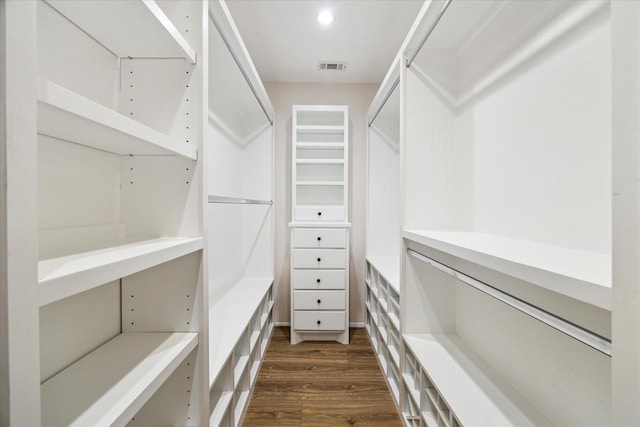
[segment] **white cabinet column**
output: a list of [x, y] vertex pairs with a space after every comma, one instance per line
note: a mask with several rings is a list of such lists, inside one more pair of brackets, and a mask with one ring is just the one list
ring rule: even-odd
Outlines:
[[36, 164], [36, 70], [36, 2], [2, 1], [0, 5], [0, 155], [0, 379], [0, 426], [19, 425], [36, 426], [40, 424], [39, 342], [38, 322], [36, 210]]
[[612, 35], [612, 110], [613, 250], [612, 356], [612, 425], [640, 425], [640, 408], [638, 404], [640, 397], [640, 263], [640, 195], [637, 182], [640, 177], [640, 75], [640, 3], [615, 1], [611, 3]]

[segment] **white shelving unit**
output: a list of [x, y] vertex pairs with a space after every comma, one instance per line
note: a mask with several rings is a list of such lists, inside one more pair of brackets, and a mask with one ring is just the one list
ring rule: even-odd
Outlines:
[[[366, 286], [365, 303], [367, 312], [365, 326], [382, 371], [386, 379], [390, 392], [397, 407], [400, 408], [400, 385], [402, 380], [399, 375], [400, 371], [401, 333], [399, 317], [400, 309], [400, 294], [398, 282], [389, 281], [386, 277], [398, 275], [394, 272], [399, 271], [399, 264], [393, 265], [385, 258], [386, 264], [376, 264], [367, 257]], [[386, 274], [381, 273], [384, 269], [377, 270], [378, 265], [386, 266]]]
[[238, 32], [228, 9], [224, 3], [209, 2], [209, 70], [208, 89], [209, 95], [207, 135], [204, 149], [207, 157], [208, 175], [207, 181], [208, 203], [206, 213], [208, 224], [206, 243], [207, 250], [209, 326], [208, 330], [209, 354], [208, 386], [209, 394], [209, 426], [241, 426], [274, 326], [273, 315], [274, 249], [273, 166], [273, 107]]
[[[38, 245], [41, 252], [36, 262], [39, 321], [40, 392], [26, 400], [44, 425], [97, 425], [154, 424], [162, 418], [184, 425], [199, 425], [207, 409], [200, 404], [204, 389], [196, 379], [206, 372], [202, 361], [208, 349], [200, 344], [199, 333], [206, 329], [207, 312], [198, 305], [206, 294], [202, 280], [203, 221], [202, 164], [198, 157], [203, 131], [200, 89], [202, 85], [202, 31], [196, 24], [204, 11], [201, 5], [185, 4], [173, 9], [154, 1], [106, 2], [93, 5], [59, 1], [38, 1], [32, 15], [24, 14], [21, 19], [35, 24], [37, 68], [33, 105], [37, 107], [37, 161]], [[15, 418], [12, 424], [32, 424]], [[154, 37], [140, 37], [141, 31]]]
[[[613, 25], [609, 2], [436, 2], [425, 5], [403, 49], [399, 83], [401, 104], [400, 183], [402, 189], [401, 308], [403, 390], [400, 405], [407, 426], [508, 425], [558, 425], [611, 424], [612, 387], [610, 350], [612, 297], [611, 198], [611, 33]], [[575, 339], [566, 334], [565, 325], [581, 327], [585, 335]], [[542, 313], [540, 322], [527, 311]]]
[[348, 106], [308, 105], [293, 105], [292, 110], [292, 183], [291, 262], [292, 267], [291, 306], [291, 343], [296, 344], [304, 340], [336, 340], [347, 345], [349, 337], [349, 261], [348, 184]]
[[366, 234], [366, 313], [365, 326], [399, 414], [403, 414], [400, 398], [402, 384], [401, 369], [401, 353], [403, 344], [400, 325], [400, 213], [400, 97], [400, 90], [398, 86], [400, 75], [400, 61], [397, 57], [380, 87], [369, 109], [369, 123], [367, 143], [367, 199]]
[[[273, 280], [257, 279], [245, 279], [228, 292], [211, 310], [210, 323], [210, 340], [212, 344], [209, 370], [210, 374], [211, 404], [210, 425], [240, 425], [245, 410], [274, 327], [272, 311], [273, 307]], [[220, 328], [219, 324], [224, 324], [226, 328]], [[224, 419], [228, 420], [225, 424]]]
[[2, 134], [3, 201], [2, 258], [10, 268], [2, 271], [2, 310], [5, 320], [1, 335], [0, 425], [128, 425], [239, 426], [273, 328], [272, 107], [223, 1], [171, 2], [148, 0], [85, 2], [41, 1], [3, 3], [0, 30], [7, 43], [2, 49], [2, 122], [10, 124], [9, 132]]

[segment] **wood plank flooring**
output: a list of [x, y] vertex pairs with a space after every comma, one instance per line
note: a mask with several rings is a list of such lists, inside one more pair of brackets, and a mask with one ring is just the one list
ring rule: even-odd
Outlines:
[[364, 328], [351, 329], [350, 345], [344, 345], [334, 342], [305, 342], [292, 346], [289, 340], [289, 328], [281, 327], [275, 329], [258, 377], [254, 393], [243, 422], [243, 427], [294, 426], [305, 427], [320, 426], [402, 427], [401, 422], [367, 336]]

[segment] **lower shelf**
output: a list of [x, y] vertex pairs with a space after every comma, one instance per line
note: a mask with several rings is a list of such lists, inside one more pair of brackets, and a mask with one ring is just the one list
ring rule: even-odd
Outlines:
[[[529, 426], [552, 425], [550, 421], [461, 341], [457, 336], [444, 334], [426, 334], [422, 335], [404, 335], [407, 351], [414, 355], [433, 383], [435, 390], [430, 389], [425, 391], [436, 392], [444, 399], [462, 425], [510, 425]], [[410, 381], [405, 375], [405, 382]], [[417, 394], [414, 398], [420, 398]]]
[[41, 385], [42, 413], [43, 425], [52, 427], [56, 426], [125, 425], [138, 411], [188, 355], [198, 346], [198, 333], [124, 333], [119, 335]]
[[228, 391], [224, 393], [217, 399], [210, 418], [210, 426], [220, 426], [224, 417], [227, 413], [231, 403], [233, 396], [233, 391]]

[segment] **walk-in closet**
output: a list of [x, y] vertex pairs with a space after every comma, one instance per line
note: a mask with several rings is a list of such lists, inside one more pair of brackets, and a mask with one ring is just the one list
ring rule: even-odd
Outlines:
[[0, 427], [185, 426], [221, 427], [316, 426], [453, 427], [472, 426], [631, 426], [640, 425], [640, 63], [640, 2], [615, 0], [0, 0]]

